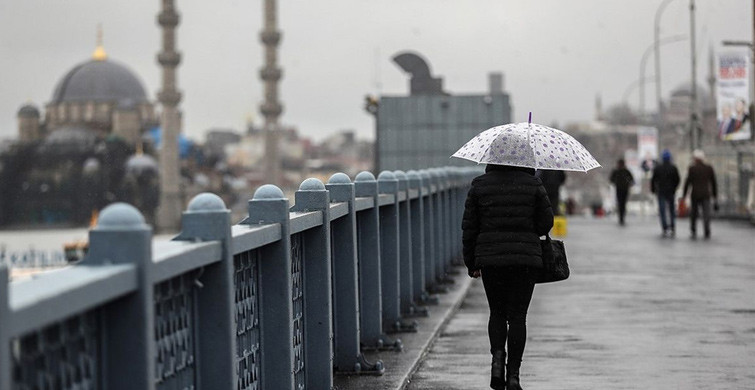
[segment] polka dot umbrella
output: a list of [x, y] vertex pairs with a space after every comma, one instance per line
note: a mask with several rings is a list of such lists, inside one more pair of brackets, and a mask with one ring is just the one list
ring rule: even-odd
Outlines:
[[461, 147], [451, 156], [485, 164], [492, 164], [570, 171], [580, 171], [584, 172], [601, 166], [583, 145], [567, 133], [553, 128], [529, 122], [523, 122], [497, 126], [484, 131], [476, 136]]

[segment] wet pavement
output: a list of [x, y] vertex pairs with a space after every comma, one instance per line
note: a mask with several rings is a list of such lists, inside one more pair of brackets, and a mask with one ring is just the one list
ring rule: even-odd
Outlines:
[[[565, 241], [572, 273], [568, 281], [537, 286], [528, 316], [528, 340], [523, 362], [521, 379], [524, 388], [541, 390], [588, 389], [755, 389], [755, 228], [744, 222], [713, 221], [711, 240], [689, 240], [689, 220], [679, 220], [677, 239], [661, 238], [657, 219], [636, 217], [620, 228], [612, 219], [570, 218]], [[410, 378], [407, 389], [488, 389], [490, 361], [487, 327], [488, 310], [481, 281], [475, 280], [459, 308], [448, 321]]]

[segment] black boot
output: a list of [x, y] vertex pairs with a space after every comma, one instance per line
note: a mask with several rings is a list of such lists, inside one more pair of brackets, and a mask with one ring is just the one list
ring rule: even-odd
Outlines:
[[505, 390], [505, 364], [506, 352], [503, 350], [493, 350], [492, 353], [491, 376], [491, 380], [490, 385], [491, 389], [500, 390]]
[[519, 379], [519, 369], [513, 369], [509, 368], [506, 377], [507, 377], [506, 384], [506, 389], [511, 390], [523, 390], [520, 384]]

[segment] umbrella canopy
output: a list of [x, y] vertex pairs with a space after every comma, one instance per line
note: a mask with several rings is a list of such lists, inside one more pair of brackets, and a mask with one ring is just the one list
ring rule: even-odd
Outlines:
[[560, 130], [538, 124], [521, 122], [497, 126], [484, 131], [473, 138], [451, 156], [480, 163], [526, 167], [538, 169], [549, 169], [569, 171], [580, 171], [584, 172], [601, 166], [583, 145], [571, 136]]

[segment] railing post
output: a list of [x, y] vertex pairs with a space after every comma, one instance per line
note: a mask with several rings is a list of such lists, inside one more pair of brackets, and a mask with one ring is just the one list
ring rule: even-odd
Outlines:
[[382, 284], [380, 239], [380, 221], [378, 183], [372, 173], [365, 171], [358, 173], [355, 179], [355, 197], [373, 198], [373, 207], [358, 212], [357, 220], [358, 259], [359, 271], [361, 342], [363, 349], [380, 349], [401, 350], [403, 346], [400, 340], [394, 340], [383, 333], [382, 316], [383, 309], [382, 300]]
[[448, 273], [459, 273], [453, 269], [453, 267], [457, 259], [456, 254], [456, 245], [457, 243], [455, 234], [456, 230], [456, 187], [452, 167], [443, 167], [443, 175], [446, 182], [447, 204], [447, 230], [448, 248], [447, 267]]
[[456, 257], [456, 243], [457, 245], [456, 236], [456, 189], [454, 172], [452, 167], [444, 167], [444, 175], [446, 178], [448, 189], [448, 197], [449, 201], [448, 208], [448, 213], [449, 217], [448, 224], [449, 250], [449, 263], [451, 266], [455, 265]]
[[86, 266], [97, 266], [109, 264], [134, 264], [137, 272], [138, 290], [105, 306], [102, 310], [103, 320], [103, 345], [107, 352], [106, 358], [102, 362], [103, 382], [102, 387], [109, 389], [154, 389], [156, 352], [154, 322], [154, 289], [149, 276], [152, 266], [152, 229], [146, 223], [140, 212], [133, 206], [123, 203], [115, 203], [104, 208], [100, 214], [97, 226], [89, 232], [89, 254], [80, 264]]
[[248, 217], [240, 223], [251, 225], [279, 224], [281, 236], [279, 241], [260, 248], [259, 274], [260, 290], [260, 314], [261, 378], [261, 388], [294, 389], [294, 380], [293, 321], [290, 224], [289, 215], [289, 202], [280, 189], [273, 185], [264, 185], [257, 189], [252, 198], [248, 203]]
[[466, 185], [464, 172], [462, 168], [456, 168], [455, 171], [456, 199], [456, 207], [455, 226], [456, 236], [455, 240], [456, 244], [457, 265], [463, 266], [462, 244], [462, 235], [461, 222], [463, 217], [464, 205], [466, 197]]
[[234, 269], [231, 250], [231, 225], [230, 212], [220, 197], [210, 193], [203, 193], [194, 197], [182, 215], [182, 229], [180, 235], [173, 240], [182, 241], [220, 241], [222, 246], [221, 261], [204, 268], [201, 279], [202, 288], [197, 295], [198, 314], [197, 329], [197, 352], [198, 388], [235, 388], [237, 384], [237, 364], [235, 360], [236, 343], [234, 317], [234, 292], [233, 279]]
[[10, 334], [9, 336], [10, 322], [9, 295], [9, 270], [4, 264], [0, 263], [0, 389], [10, 389], [11, 385], [11, 367]]
[[461, 240], [460, 219], [462, 207], [460, 201], [462, 197], [460, 174], [459, 173], [459, 168], [450, 168], [450, 174], [453, 190], [453, 203], [452, 228], [452, 232], [454, 259], [454, 264], [459, 266], [463, 265], [461, 254], [461, 245], [460, 247]]
[[381, 259], [381, 271], [383, 314], [383, 323], [390, 332], [417, 332], [416, 323], [404, 323], [401, 318], [399, 260], [400, 256], [399, 213], [399, 190], [398, 181], [393, 173], [389, 171], [382, 171], [378, 177], [378, 190], [380, 194], [391, 195], [393, 199], [392, 203], [380, 207], [380, 237]]
[[331, 223], [333, 281], [334, 335], [334, 364], [336, 372], [340, 373], [373, 374], [382, 374], [384, 370], [382, 360], [373, 364], [368, 362], [360, 350], [359, 295], [357, 251], [356, 214], [354, 205], [355, 199], [355, 187], [347, 175], [339, 172], [331, 176], [326, 187], [330, 194], [330, 200], [334, 203], [346, 203], [348, 207], [348, 214], [336, 220]]
[[[448, 275], [451, 269], [450, 268], [452, 258], [451, 227], [451, 187], [448, 178], [447, 170], [444, 168], [439, 168], [438, 172], [439, 172], [442, 190], [442, 207], [443, 219], [442, 232], [443, 234], [442, 239], [444, 243], [444, 249], [443, 262], [445, 274]], [[446, 277], [446, 282], [451, 282], [453, 279]]]
[[398, 182], [398, 207], [399, 229], [399, 255], [398, 260], [399, 264], [400, 302], [400, 310], [403, 315], [414, 315], [416, 308], [414, 304], [413, 277], [412, 235], [412, 223], [410, 203], [410, 197], [408, 185], [408, 178], [405, 172], [397, 170], [393, 172]]
[[429, 170], [424, 169], [419, 172], [422, 179], [422, 186], [421, 191], [423, 199], [423, 211], [424, 221], [423, 225], [424, 235], [425, 288], [428, 293], [433, 294], [441, 291], [437, 287], [436, 265], [437, 249], [435, 242], [436, 236], [435, 232], [436, 228], [434, 200], [434, 191], [433, 178]]
[[[431, 179], [434, 189], [432, 196], [433, 200], [434, 232], [435, 249], [434, 254], [435, 276], [435, 281], [439, 286], [445, 279], [445, 271], [444, 260], [445, 252], [444, 248], [443, 227], [444, 223], [443, 216], [442, 192], [443, 190], [439, 172], [434, 168], [430, 170]], [[442, 287], [439, 291], [446, 291]]]
[[[419, 172], [411, 170], [407, 172], [409, 192], [416, 193], [416, 198], [410, 200], [411, 225], [412, 260], [413, 294], [415, 301], [424, 304], [436, 303], [431, 301], [426, 289], [426, 264], [427, 260], [426, 249], [426, 234], [427, 216], [425, 209], [422, 179]], [[418, 308], [424, 316], [428, 314], [426, 308]]]
[[295, 196], [296, 202], [290, 211], [299, 212], [321, 211], [323, 220], [321, 225], [303, 232], [303, 245], [304, 251], [303, 266], [304, 288], [305, 367], [306, 388], [330, 390], [333, 386], [333, 339], [332, 324], [333, 318], [332, 299], [331, 252], [330, 211], [329, 192], [319, 179], [309, 178], [302, 182]]

